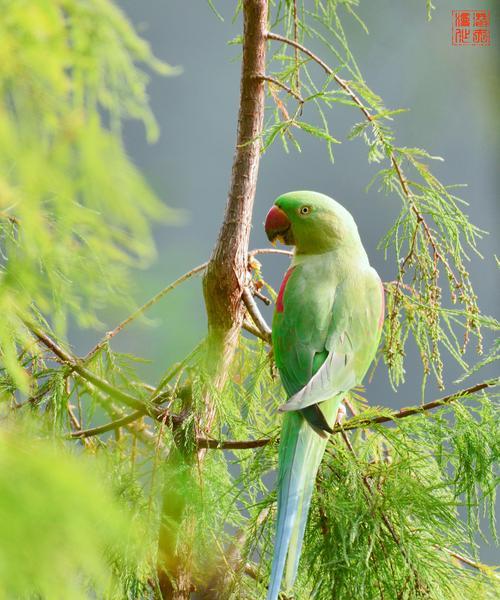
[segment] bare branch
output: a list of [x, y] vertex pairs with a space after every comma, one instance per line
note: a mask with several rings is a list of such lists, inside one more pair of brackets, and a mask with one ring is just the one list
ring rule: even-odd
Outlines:
[[252, 292], [254, 296], [258, 298], [268, 306], [272, 305], [272, 301], [258, 290], [254, 287], [253, 291]]
[[244, 319], [242, 326], [242, 328], [256, 337], [260, 339], [266, 343], [269, 344], [270, 342], [269, 338], [262, 334], [261, 331], [250, 322], [246, 319]]
[[253, 440], [240, 441], [236, 440], [226, 440], [222, 441], [209, 438], [198, 437], [197, 442], [198, 448], [226, 450], [253, 449], [265, 446], [272, 442], [279, 442], [279, 438], [264, 438]]
[[295, 98], [300, 104], [304, 104], [304, 99], [296, 92], [284, 83], [270, 76], [264, 75], [260, 75], [260, 78], [282, 89]]
[[291, 257], [294, 255], [293, 251], [286, 250], [275, 248], [261, 248], [257, 249], [249, 251], [249, 257], [252, 257], [256, 255], [269, 254], [278, 254], [285, 255]]
[[264, 338], [270, 343], [271, 341], [271, 330], [259, 310], [251, 292], [247, 286], [242, 292], [242, 298], [245, 305], [252, 319]]
[[206, 268], [208, 263], [206, 262], [195, 267], [164, 288], [125, 319], [111, 331], [106, 334], [103, 339], [93, 347], [82, 360], [84, 363], [89, 361], [97, 353], [114, 337], [123, 330], [123, 329], [166, 295], [181, 284], [195, 275], [203, 272]]

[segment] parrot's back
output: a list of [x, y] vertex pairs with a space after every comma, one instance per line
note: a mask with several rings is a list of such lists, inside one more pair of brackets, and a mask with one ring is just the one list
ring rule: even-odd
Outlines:
[[320, 436], [310, 422], [309, 409], [318, 407], [330, 428], [334, 425], [338, 409], [347, 391], [361, 382], [373, 358], [379, 341], [383, 308], [383, 291], [377, 274], [369, 265], [364, 250], [362, 255], [354, 256], [353, 260], [339, 259], [335, 252], [295, 258], [293, 266], [286, 274], [278, 296], [273, 323], [273, 344], [276, 363], [290, 402], [297, 408], [285, 413], [280, 440], [278, 486], [278, 509], [276, 538], [268, 600], [276, 600], [281, 587], [281, 581], [285, 571], [285, 590], [292, 587], [296, 577], [306, 522], [316, 477], [329, 436]]

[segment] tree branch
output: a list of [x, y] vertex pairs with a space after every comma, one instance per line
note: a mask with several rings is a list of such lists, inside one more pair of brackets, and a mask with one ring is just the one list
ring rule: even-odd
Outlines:
[[[336, 434], [362, 428], [369, 428], [371, 425], [397, 421], [397, 420], [418, 414], [421, 414], [433, 409], [445, 406], [455, 401], [473, 394], [485, 389], [494, 387], [499, 384], [500, 379], [495, 379], [480, 383], [455, 393], [422, 405], [403, 409], [386, 416], [380, 416], [367, 419], [361, 419], [357, 417], [349, 419], [342, 424], [333, 426], [333, 434]], [[261, 447], [273, 442], [279, 443], [278, 438], [262, 438], [254, 440], [244, 440], [240, 441], [232, 440], [227, 441], [198, 437], [197, 442], [200, 447], [222, 450], [249, 449]]]
[[260, 332], [264, 338], [269, 343], [271, 343], [271, 330], [259, 310], [251, 292], [248, 287], [245, 287], [242, 292], [242, 298], [245, 305], [252, 319]]
[[41, 343], [45, 346], [61, 361], [70, 368], [70, 370], [78, 374], [84, 379], [117, 400], [130, 407], [151, 415], [156, 417], [159, 409], [149, 405], [143, 401], [113, 386], [108, 382], [94, 374], [82, 365], [80, 360], [75, 357], [65, 350], [58, 344], [47, 334], [26, 321], [26, 325]]
[[494, 379], [483, 382], [441, 398], [422, 405], [403, 409], [386, 416], [380, 416], [368, 419], [360, 419], [359, 417], [347, 420], [341, 428], [334, 427], [333, 432], [337, 433], [342, 430], [350, 430], [368, 427], [372, 425], [395, 421], [404, 418], [418, 414], [424, 413], [430, 410], [444, 406], [462, 398], [469, 396], [484, 389], [494, 387], [499, 384], [500, 379]]
[[304, 104], [304, 99], [296, 92], [284, 83], [270, 76], [264, 75], [260, 75], [260, 78], [267, 82], [279, 87], [295, 98], [300, 104]]
[[235, 440], [217, 440], [209, 438], [198, 437], [197, 442], [198, 448], [225, 450], [230, 450], [251, 449], [265, 446], [272, 442], [279, 443], [279, 438], [262, 438], [254, 440], [245, 440], [241, 441]]
[[105, 335], [87, 354], [82, 360], [85, 363], [91, 360], [92, 357], [97, 353], [114, 337], [123, 330], [123, 329], [166, 295], [178, 286], [195, 275], [200, 273], [206, 269], [208, 263], [206, 262], [195, 267], [164, 288], [125, 319], [112, 330]]
[[70, 434], [70, 437], [74, 439], [86, 438], [102, 434], [125, 426], [144, 416], [144, 411], [135, 411], [135, 412], [115, 420], [102, 425], [82, 430], [75, 431]]
[[[267, 0], [243, 0], [243, 44], [237, 138], [227, 202], [223, 221], [217, 241], [203, 278], [203, 287], [208, 323], [206, 366], [210, 380], [203, 392], [204, 409], [195, 427], [209, 434], [216, 415], [216, 404], [213, 397], [213, 390], [219, 391], [224, 388], [236, 350], [244, 317], [242, 293], [248, 284], [248, 248], [260, 155], [265, 103], [265, 83], [258, 75], [265, 73], [266, 36], [268, 5]], [[158, 551], [158, 576], [162, 597], [166, 599], [186, 600], [190, 597], [192, 577], [189, 556], [173, 544], [168, 523], [161, 524]], [[195, 522], [191, 517], [182, 529], [184, 537], [188, 539], [194, 534]], [[199, 471], [207, 449], [199, 449], [196, 456]], [[180, 506], [177, 517], [183, 519], [184, 506]], [[169, 490], [165, 490], [165, 507], [169, 499]], [[189, 458], [185, 458], [189, 468]]]

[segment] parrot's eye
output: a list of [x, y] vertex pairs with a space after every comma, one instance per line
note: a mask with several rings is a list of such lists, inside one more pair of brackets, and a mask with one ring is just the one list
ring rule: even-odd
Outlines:
[[310, 213], [311, 210], [309, 206], [302, 206], [299, 211], [301, 215], [305, 215]]

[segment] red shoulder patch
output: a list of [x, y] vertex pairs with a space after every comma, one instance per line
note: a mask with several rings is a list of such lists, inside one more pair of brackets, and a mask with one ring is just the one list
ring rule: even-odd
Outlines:
[[280, 287], [276, 302], [276, 310], [278, 313], [282, 313], [284, 309], [284, 305], [283, 300], [285, 289], [288, 281], [295, 267], [291, 267], [291, 268], [287, 270], [284, 277]]

